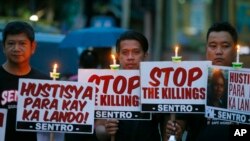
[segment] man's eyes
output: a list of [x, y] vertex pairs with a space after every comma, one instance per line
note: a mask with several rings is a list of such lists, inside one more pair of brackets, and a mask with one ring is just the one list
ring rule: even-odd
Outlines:
[[125, 51], [121, 52], [121, 54], [126, 55], [128, 54], [128, 51]]
[[230, 48], [232, 46], [227, 44], [226, 44], [224, 45], [219, 45], [221, 46], [217, 45], [209, 45], [210, 48], [215, 49], [218, 47], [221, 47], [223, 49]]
[[126, 55], [130, 54], [128, 53], [136, 54], [140, 54], [142, 52], [139, 50], [135, 50], [131, 51], [122, 51], [121, 54]]

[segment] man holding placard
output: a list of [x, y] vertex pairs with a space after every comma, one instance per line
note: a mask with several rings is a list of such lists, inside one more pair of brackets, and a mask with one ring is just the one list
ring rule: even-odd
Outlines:
[[36, 45], [35, 39], [34, 32], [33, 28], [27, 23], [20, 21], [15, 21], [7, 24], [3, 31], [3, 51], [6, 57], [5, 63], [1, 66], [0, 71], [0, 81], [1, 79], [0, 88], [0, 102], [1, 100], [0, 108], [4, 108], [8, 110], [7, 119], [6, 132], [5, 137], [5, 141], [25, 140], [26, 141], [36, 141], [37, 137], [36, 132], [28, 132], [16, 131], [16, 119], [17, 103], [17, 99], [18, 84], [19, 78], [30, 78], [45, 79], [49, 79], [49, 77], [36, 70], [30, 66], [30, 60], [31, 56], [35, 53]]
[[[152, 120], [147, 121], [137, 120], [121, 120], [113, 119], [107, 120], [106, 125], [105, 123], [106, 130], [109, 135], [114, 136], [116, 141], [160, 141], [160, 137], [158, 127], [159, 119], [154, 115], [153, 114]], [[141, 61], [145, 60], [148, 54], [147, 52], [148, 50], [148, 42], [146, 38], [141, 34], [137, 32], [133, 31], [128, 31], [124, 33], [123, 33], [117, 41], [116, 45], [116, 49], [118, 56], [119, 61], [122, 69], [130, 70], [135, 69], [139, 69], [140, 63]]]
[[[216, 23], [212, 25], [209, 29], [207, 33], [206, 54], [206, 59], [212, 61], [212, 65], [225, 66], [231, 67], [234, 60], [236, 56], [237, 50], [236, 45], [237, 47], [237, 42], [238, 38], [237, 34], [236, 29], [226, 22], [219, 22], [221, 23]], [[218, 121], [219, 122], [213, 122], [215, 121], [211, 119], [207, 119], [204, 117], [204, 113], [199, 115], [190, 115], [190, 117], [188, 121], [188, 131], [187, 140], [190, 141], [204, 141], [208, 140], [209, 141], [213, 140], [224, 141], [228, 141], [230, 136], [229, 131], [229, 124], [231, 124], [232, 123], [226, 121], [222, 122]], [[219, 123], [215, 125], [211, 123]]]

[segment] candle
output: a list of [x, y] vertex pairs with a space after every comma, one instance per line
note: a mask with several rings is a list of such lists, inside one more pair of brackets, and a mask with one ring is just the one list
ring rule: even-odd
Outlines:
[[116, 62], [115, 55], [112, 54], [111, 56], [113, 60], [113, 64], [116, 65]]
[[53, 73], [56, 73], [57, 68], [57, 64], [55, 62], [53, 69]]
[[175, 56], [172, 56], [172, 61], [175, 62], [181, 62], [182, 58], [181, 56], [178, 56], [178, 52], [179, 48], [177, 45], [175, 48]]
[[116, 63], [115, 55], [112, 54], [111, 56], [113, 60], [113, 64], [110, 65], [110, 68], [113, 70], [118, 70], [120, 66], [121, 65], [117, 64]]
[[237, 53], [236, 62], [239, 63], [239, 57], [240, 47], [241, 46], [237, 45]]
[[55, 63], [53, 67], [53, 72], [50, 72], [50, 77], [54, 79], [52, 80], [56, 80], [56, 78], [59, 78], [60, 73], [57, 72], [57, 67], [59, 66]]
[[176, 46], [175, 49], [175, 57], [178, 57], [178, 46]]

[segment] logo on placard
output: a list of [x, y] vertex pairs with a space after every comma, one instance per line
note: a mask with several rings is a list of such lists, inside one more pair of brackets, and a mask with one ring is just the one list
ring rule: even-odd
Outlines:
[[208, 108], [206, 110], [206, 117], [211, 118], [213, 118], [215, 116], [214, 109]]

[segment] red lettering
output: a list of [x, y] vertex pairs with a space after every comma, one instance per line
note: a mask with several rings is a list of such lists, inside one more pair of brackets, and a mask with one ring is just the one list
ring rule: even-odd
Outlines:
[[201, 69], [197, 67], [191, 68], [191, 69], [187, 71], [185, 68], [179, 67], [174, 70], [174, 68], [173, 67], [165, 68], [159, 69], [161, 68], [156, 67], [152, 69], [150, 73], [150, 79], [149, 84], [152, 86], [156, 87], [160, 85], [161, 81], [161, 77], [163, 78], [164, 82], [164, 86], [168, 86], [169, 84], [170, 75], [173, 70], [173, 81], [174, 85], [181, 87], [185, 85], [183, 84], [187, 83], [188, 86], [191, 87], [193, 82], [200, 78], [202, 75], [202, 71]]
[[138, 76], [134, 76], [130, 78], [129, 81], [128, 86], [129, 84], [128, 89], [128, 94], [131, 94], [133, 89], [135, 89], [139, 87], [140, 85], [140, 77]]
[[22, 120], [27, 120], [25, 121], [34, 120], [39, 121], [39, 112], [41, 111], [37, 110], [33, 110], [35, 111], [24, 109], [22, 117]]
[[24, 107], [25, 109], [28, 105], [32, 104], [33, 100], [32, 98], [28, 97], [26, 98], [25, 98], [24, 103]]
[[[126, 89], [127, 85], [127, 82], [125, 77], [123, 76], [117, 76], [115, 80], [114, 79], [113, 88], [115, 93], [118, 94], [123, 94]], [[121, 83], [120, 86], [120, 90], [118, 90], [119, 83]]]
[[50, 115], [49, 111], [45, 111], [45, 113], [43, 119], [44, 121], [48, 121], [63, 122], [71, 123], [73, 122], [82, 123], [86, 123], [86, 122], [88, 118], [89, 114], [87, 111], [86, 113], [82, 112], [74, 112], [68, 111], [70, 112], [65, 112], [53, 111], [52, 115], [51, 113]]
[[164, 82], [164, 86], [168, 86], [169, 78], [171, 70], [172, 71], [174, 71], [173, 67], [169, 68], [164, 68], [161, 70], [165, 73]]
[[[187, 73], [185, 69], [180, 67], [179, 68], [178, 67], [174, 73], [173, 80], [173, 81], [175, 85], [180, 87], [184, 85], [187, 78]], [[181, 74], [180, 82], [178, 82], [179, 77]]]
[[160, 85], [160, 81], [158, 80], [161, 76], [161, 69], [157, 67], [156, 67], [152, 69], [150, 73], [150, 77], [152, 81], [151, 81], [148, 83], [152, 86], [159, 86]]
[[187, 85], [190, 87], [191, 87], [193, 82], [200, 78], [202, 75], [202, 70], [200, 68], [196, 67], [193, 68], [189, 70], [188, 81]]

